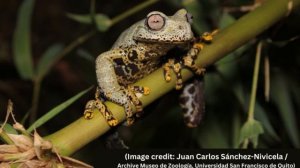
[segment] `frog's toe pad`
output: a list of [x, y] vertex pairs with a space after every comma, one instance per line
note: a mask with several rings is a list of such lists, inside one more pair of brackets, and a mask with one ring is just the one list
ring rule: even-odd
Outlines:
[[131, 126], [134, 122], [134, 118], [132, 117], [127, 118], [127, 122], [126, 120], [127, 126]]
[[204, 68], [200, 68], [198, 69], [194, 72], [198, 75], [204, 75], [206, 71], [206, 69]]
[[119, 123], [117, 119], [111, 119], [107, 121], [108, 125], [112, 127], [116, 126], [117, 124], [118, 126], [118, 122]]
[[171, 76], [170, 75], [166, 75], [165, 77], [165, 81], [168, 82], [172, 81], [171, 80]]
[[150, 88], [148, 87], [144, 87], [143, 91], [144, 89], [143, 94], [145, 95], [149, 95], [150, 93]]
[[84, 112], [84, 118], [87, 120], [89, 120], [93, 118], [94, 116], [94, 114], [92, 110], [90, 109], [86, 109]]

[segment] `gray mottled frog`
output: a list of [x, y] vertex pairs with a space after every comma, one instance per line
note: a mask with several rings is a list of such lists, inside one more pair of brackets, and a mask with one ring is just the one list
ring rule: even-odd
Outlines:
[[119, 122], [113, 116], [111, 112], [104, 105], [99, 98], [111, 101], [124, 107], [128, 125], [132, 124], [134, 120], [133, 109], [134, 104], [138, 116], [142, 111], [142, 104], [135, 93], [149, 94], [149, 88], [140, 86], [129, 86], [133, 83], [154, 71], [162, 65], [162, 57], [171, 49], [175, 47], [185, 47], [192, 46], [187, 53], [179, 62], [174, 59], [170, 59], [163, 65], [165, 81], [171, 81], [170, 71], [173, 70], [177, 77], [176, 89], [182, 88], [182, 82], [180, 70], [184, 67], [191, 69], [197, 74], [202, 74], [205, 69], [195, 66], [195, 60], [197, 55], [202, 48], [201, 41], [211, 41], [211, 34], [207, 33], [196, 39], [193, 34], [191, 27], [192, 17], [185, 9], [181, 9], [172, 16], [167, 16], [159, 11], [154, 11], [148, 14], [146, 18], [136, 23], [123, 32], [110, 50], [99, 55], [96, 60], [96, 73], [98, 84], [96, 95], [96, 99], [88, 102], [86, 108], [84, 115], [87, 119], [92, 118], [93, 114], [92, 112], [94, 108], [98, 108], [105, 118], [110, 126], [114, 126]]

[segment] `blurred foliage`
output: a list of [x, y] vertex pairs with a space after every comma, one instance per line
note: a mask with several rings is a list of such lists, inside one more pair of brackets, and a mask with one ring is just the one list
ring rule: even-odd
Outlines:
[[[14, 112], [19, 120], [25, 117], [24, 123], [27, 128], [31, 123], [26, 118], [27, 112], [32, 106], [36, 82], [26, 80], [39, 81], [38, 106], [35, 120], [82, 90], [96, 83], [93, 59], [100, 53], [109, 49], [122, 31], [137, 21], [143, 18], [151, 11], [158, 10], [171, 15], [177, 10], [184, 7], [190, 11], [194, 17], [193, 28], [197, 34], [207, 31], [228, 26], [245, 13], [239, 10], [242, 5], [252, 5], [254, 1], [230, 0], [223, 1], [217, 0], [161, 0], [127, 17], [120, 20], [112, 26], [112, 19], [129, 9], [137, 6], [142, 1], [120, 1], [116, 0], [104, 1], [98, 1], [91, 7], [90, 1], [73, 1], [67, 0], [41, 1], [26, 0], [20, 1], [12, 0], [0, 2], [0, 67], [0, 115], [3, 121], [5, 114], [5, 106], [8, 99], [12, 99], [15, 104]], [[300, 25], [298, 21], [300, 17], [300, 12], [296, 11], [258, 37], [208, 68], [208, 72], [205, 76], [206, 112], [204, 119], [198, 128], [187, 128], [184, 124], [178, 102], [179, 91], [173, 91], [161, 98], [145, 109], [145, 115], [131, 127], [119, 127], [118, 130], [125, 141], [131, 148], [240, 148], [240, 137], [248, 137], [252, 134], [263, 133], [255, 140], [253, 145], [259, 148], [300, 148], [300, 119], [300, 57], [296, 56], [300, 54]], [[92, 91], [38, 129], [41, 134], [46, 135], [59, 129], [81, 116], [86, 102], [94, 96]], [[262, 57], [258, 79], [257, 92], [254, 110], [254, 119], [261, 124], [254, 122], [248, 123], [243, 129], [243, 135], [239, 133], [246, 122], [251, 90], [255, 53], [258, 39], [267, 41], [262, 50]], [[97, 167], [98, 158], [87, 157], [86, 152], [90, 157], [104, 146], [105, 136], [99, 138], [76, 153], [76, 157], [91, 163]], [[263, 60], [267, 57], [270, 62], [270, 98], [268, 102], [264, 95], [267, 69]], [[76, 45], [61, 55], [69, 45], [87, 33], [96, 29], [99, 33], [91, 33], [83, 42]], [[228, 7], [235, 7], [236, 11], [224, 12]], [[244, 128], [253, 124], [256, 128]], [[95, 9], [95, 15], [87, 15], [93, 11]]]

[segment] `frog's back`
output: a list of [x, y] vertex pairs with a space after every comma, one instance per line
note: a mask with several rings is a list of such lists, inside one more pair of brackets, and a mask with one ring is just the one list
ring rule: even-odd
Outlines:
[[128, 46], [136, 45], [136, 43], [134, 39], [133, 40], [133, 36], [136, 32], [136, 30], [138, 27], [143, 21], [143, 20], [140, 21], [134, 24], [130, 27], [121, 33], [121, 34], [117, 40], [112, 47], [112, 49], [117, 48], [130, 47]]

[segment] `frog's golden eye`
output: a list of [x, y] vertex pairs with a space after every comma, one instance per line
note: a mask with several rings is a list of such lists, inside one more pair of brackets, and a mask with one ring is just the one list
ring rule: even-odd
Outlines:
[[187, 13], [186, 16], [187, 21], [188, 21], [191, 25], [193, 21], [193, 17], [191, 13]]
[[146, 20], [146, 24], [149, 29], [157, 31], [163, 28], [165, 24], [165, 18], [159, 14], [153, 14], [149, 16], [148, 16]]

